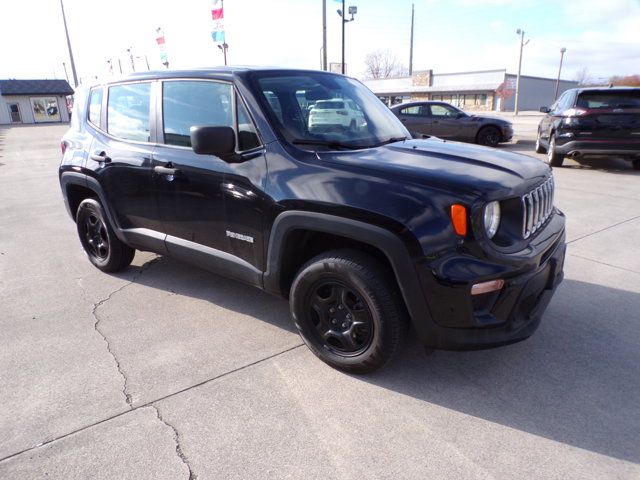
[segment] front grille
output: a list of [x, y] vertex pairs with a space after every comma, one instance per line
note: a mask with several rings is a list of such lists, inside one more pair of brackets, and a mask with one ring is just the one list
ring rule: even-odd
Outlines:
[[530, 192], [522, 196], [523, 212], [523, 237], [525, 240], [542, 227], [551, 216], [553, 212], [554, 181], [552, 176], [548, 180]]

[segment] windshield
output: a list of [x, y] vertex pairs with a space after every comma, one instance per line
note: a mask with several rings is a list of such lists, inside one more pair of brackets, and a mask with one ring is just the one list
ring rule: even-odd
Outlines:
[[576, 106], [581, 108], [596, 109], [625, 108], [640, 108], [640, 90], [629, 90], [625, 91], [600, 91], [584, 92], [579, 94]]
[[304, 145], [306, 149], [315, 149], [319, 147], [326, 149], [366, 148], [392, 142], [411, 138], [409, 133], [398, 119], [374, 94], [360, 83], [350, 78], [321, 72], [289, 72], [279, 73], [265, 72], [255, 74], [255, 81], [264, 101], [262, 103], [275, 126], [289, 142], [298, 145]]

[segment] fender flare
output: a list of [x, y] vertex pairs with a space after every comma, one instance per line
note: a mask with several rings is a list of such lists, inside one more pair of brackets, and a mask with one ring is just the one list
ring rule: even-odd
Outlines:
[[282, 295], [280, 287], [281, 273], [281, 266], [284, 260], [284, 248], [288, 235], [297, 230], [306, 230], [338, 235], [371, 245], [379, 249], [388, 259], [417, 333], [423, 339], [432, 336], [433, 320], [421, 287], [416, 266], [401, 238], [392, 232], [381, 227], [356, 220], [317, 212], [297, 211], [287, 211], [280, 214], [273, 223], [267, 251], [266, 270], [263, 276], [264, 289], [271, 293]]
[[66, 208], [71, 217], [75, 221], [75, 212], [71, 211], [69, 200], [67, 194], [68, 185], [77, 185], [88, 189], [94, 192], [97, 196], [102, 206], [106, 213], [108, 220], [118, 239], [127, 244], [125, 236], [115, 221], [115, 218], [109, 207], [106, 197], [102, 188], [98, 181], [94, 178], [82, 173], [73, 171], [61, 172], [60, 181]]

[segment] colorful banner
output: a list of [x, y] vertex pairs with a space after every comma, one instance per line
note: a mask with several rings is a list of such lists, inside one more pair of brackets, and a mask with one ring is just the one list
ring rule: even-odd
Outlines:
[[224, 19], [223, 2], [222, 0], [212, 0], [212, 9], [211, 14], [213, 23], [213, 27], [211, 33], [213, 41], [217, 43], [225, 43]]
[[157, 44], [159, 48], [161, 62], [166, 66], [168, 66], [168, 57], [167, 53], [166, 48], [165, 38], [163, 33], [161, 33], [156, 39]]

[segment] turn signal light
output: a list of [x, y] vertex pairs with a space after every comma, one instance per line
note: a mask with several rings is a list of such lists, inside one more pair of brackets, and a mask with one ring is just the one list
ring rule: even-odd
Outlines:
[[458, 204], [453, 204], [451, 207], [451, 218], [454, 229], [457, 235], [462, 236], [467, 236], [467, 214], [466, 207], [462, 205]]
[[488, 293], [502, 289], [504, 285], [504, 280], [499, 279], [497, 280], [493, 280], [491, 281], [474, 284], [471, 289], [471, 295], [478, 295]]

